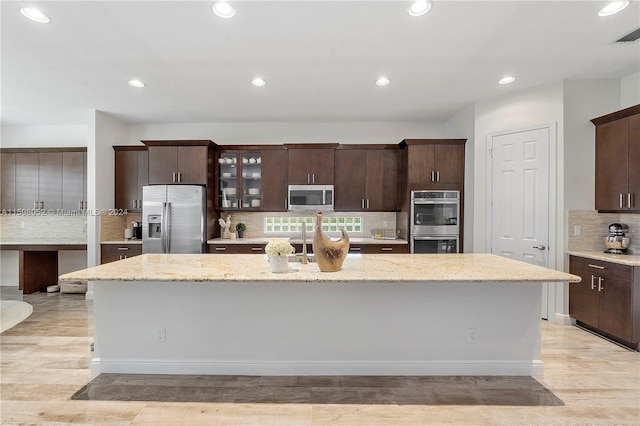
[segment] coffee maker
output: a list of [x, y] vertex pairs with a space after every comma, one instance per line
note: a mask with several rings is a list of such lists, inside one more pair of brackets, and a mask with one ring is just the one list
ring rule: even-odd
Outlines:
[[139, 222], [134, 222], [136, 221], [132, 222], [133, 234], [132, 239], [137, 240], [142, 240], [142, 224]]
[[631, 238], [625, 235], [630, 231], [627, 224], [613, 223], [609, 225], [609, 235], [603, 238], [604, 244], [606, 248], [605, 253], [616, 254], [631, 254], [631, 252], [628, 248], [630, 244]]

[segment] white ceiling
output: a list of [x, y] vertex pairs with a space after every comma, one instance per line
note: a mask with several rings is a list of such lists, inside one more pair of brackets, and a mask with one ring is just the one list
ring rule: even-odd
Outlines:
[[[211, 12], [212, 1], [13, 1], [1, 1], [1, 121], [3, 125], [58, 124], [85, 124], [87, 108], [105, 111], [128, 123], [245, 122], [272, 121], [385, 121], [446, 120], [471, 102], [563, 79], [620, 78], [640, 70], [640, 43], [613, 44], [615, 40], [640, 26], [640, 2], [635, 1], [621, 13], [603, 19], [596, 14], [606, 1], [473, 1], [435, 0], [430, 14], [413, 18], [406, 13], [409, 1], [234, 1], [238, 13], [233, 19], [220, 19]], [[25, 6], [37, 6], [51, 18], [50, 24], [38, 24], [24, 18], [18, 10]], [[496, 81], [507, 73], [518, 77], [515, 83], [501, 87]], [[388, 76], [392, 84], [380, 88], [373, 83], [380, 74]], [[144, 89], [131, 88], [126, 82], [135, 77], [147, 83]], [[264, 78], [268, 85], [256, 88], [249, 83], [256, 75]]]

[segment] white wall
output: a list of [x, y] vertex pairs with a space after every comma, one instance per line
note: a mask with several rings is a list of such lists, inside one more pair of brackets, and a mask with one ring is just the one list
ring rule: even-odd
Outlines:
[[88, 248], [88, 257], [87, 262], [90, 267], [99, 264], [99, 216], [90, 213], [102, 209], [113, 208], [114, 192], [114, 155], [112, 145], [120, 145], [127, 140], [128, 126], [104, 112], [90, 110], [88, 115], [89, 129], [87, 151], [88, 174], [87, 179], [88, 191], [87, 195], [89, 208], [87, 240]]
[[465, 189], [464, 204], [465, 208], [464, 213], [464, 231], [463, 242], [464, 252], [473, 252], [474, 232], [474, 184], [474, 164], [475, 142], [475, 106], [471, 105], [460, 112], [446, 122], [446, 138], [466, 138], [467, 140], [465, 147]]
[[52, 147], [87, 147], [87, 125], [62, 125], [58, 126], [50, 125], [39, 125], [37, 126], [2, 126], [0, 132], [2, 143], [2, 148], [29, 148]]
[[637, 72], [621, 79], [620, 82], [621, 89], [620, 90], [620, 109], [621, 109], [635, 105], [640, 104], [640, 72]]
[[445, 138], [445, 124], [441, 122], [315, 122], [299, 123], [261, 122], [259, 123], [210, 123], [130, 125], [128, 144], [139, 144], [139, 140], [190, 139], [209, 139], [220, 145], [249, 144], [315, 143], [365, 144], [369, 143], [386, 144], [395, 144], [406, 138]]
[[564, 175], [565, 187], [564, 210], [593, 210], [595, 205], [595, 127], [589, 120], [619, 110], [620, 88], [620, 80], [566, 80], [564, 84], [564, 94], [563, 98], [564, 108]]

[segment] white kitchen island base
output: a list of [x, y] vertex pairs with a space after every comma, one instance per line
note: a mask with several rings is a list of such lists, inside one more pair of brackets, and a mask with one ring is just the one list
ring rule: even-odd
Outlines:
[[95, 350], [92, 371], [102, 373], [276, 375], [543, 375], [543, 367], [540, 357], [540, 326], [541, 282], [486, 282], [418, 281], [395, 283], [368, 281], [326, 282], [332, 277], [339, 278], [341, 273], [323, 273], [323, 282], [293, 281], [299, 271], [289, 273], [286, 281], [271, 281], [266, 278], [258, 281], [94, 281]]

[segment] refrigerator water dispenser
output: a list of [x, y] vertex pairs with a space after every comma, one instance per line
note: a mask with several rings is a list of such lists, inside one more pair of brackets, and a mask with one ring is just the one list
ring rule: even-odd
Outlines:
[[148, 215], [148, 219], [149, 233], [148, 231], [149, 238], [158, 238], [158, 239], [162, 237], [161, 226], [161, 215]]

